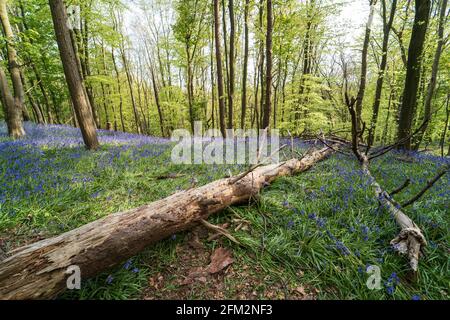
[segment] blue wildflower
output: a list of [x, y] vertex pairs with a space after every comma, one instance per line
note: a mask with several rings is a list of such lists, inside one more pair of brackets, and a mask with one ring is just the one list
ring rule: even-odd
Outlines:
[[111, 284], [114, 278], [112, 275], [109, 275], [106, 280], [106, 282], [107, 284]]
[[128, 270], [132, 264], [132, 260], [130, 259], [127, 261], [126, 262], [123, 267], [125, 270]]
[[418, 295], [413, 295], [411, 299], [415, 301], [421, 300], [421, 297]]

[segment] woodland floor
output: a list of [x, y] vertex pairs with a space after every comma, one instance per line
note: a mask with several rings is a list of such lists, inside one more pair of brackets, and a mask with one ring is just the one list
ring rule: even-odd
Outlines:
[[[209, 231], [201, 227], [176, 235], [152, 246], [140, 254], [118, 266], [82, 283], [82, 290], [64, 293], [60, 299], [349, 299], [449, 299], [449, 274], [450, 175], [445, 175], [425, 196], [406, 211], [424, 232], [429, 244], [421, 261], [417, 280], [411, 281], [407, 259], [398, 255], [390, 248], [389, 241], [397, 235], [398, 229], [393, 218], [380, 208], [354, 158], [336, 154], [301, 175], [279, 179], [263, 191], [257, 201], [231, 208], [210, 217], [209, 222], [224, 226], [242, 245], [237, 245], [222, 236], [211, 240]], [[5, 125], [0, 123], [0, 247], [6, 251], [24, 244], [65, 232], [111, 213], [136, 207], [190, 187], [194, 177], [199, 185], [246, 170], [244, 165], [175, 165], [170, 162], [171, 145], [167, 140], [129, 134], [100, 131], [102, 148], [95, 152], [84, 151], [78, 129], [62, 126], [37, 126], [26, 122], [27, 139], [12, 141], [7, 138]], [[393, 190], [408, 177], [412, 180], [411, 185], [395, 199], [404, 200], [416, 193], [439, 168], [450, 159], [423, 153], [402, 154], [393, 152], [374, 161], [371, 170], [385, 190]], [[381, 267], [382, 290], [369, 290], [366, 286], [368, 274], [364, 271], [369, 264]], [[180, 177], [173, 179], [155, 179], [170, 173], [182, 173]], [[297, 150], [305, 150], [308, 145], [295, 140]]]

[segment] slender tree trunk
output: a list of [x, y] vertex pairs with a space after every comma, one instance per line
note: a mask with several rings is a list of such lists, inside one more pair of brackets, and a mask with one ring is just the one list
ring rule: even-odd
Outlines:
[[241, 115], [241, 129], [245, 129], [246, 108], [247, 106], [247, 85], [248, 69], [249, 47], [249, 20], [250, 0], [245, 0], [244, 15], [244, 52], [243, 71], [242, 80]]
[[229, 99], [228, 108], [228, 128], [233, 128], [233, 114], [234, 104], [235, 82], [235, 46], [236, 40], [235, 21], [234, 8], [234, 4], [233, 0], [228, 0], [229, 7], [230, 29], [230, 41], [229, 64], [229, 94], [228, 101]]
[[[264, 68], [265, 56], [264, 41], [262, 36], [259, 42], [259, 52], [260, 50], [259, 56], [260, 60], [259, 61], [259, 71], [260, 80], [259, 78], [260, 84], [260, 97], [259, 108], [260, 108], [258, 120], [258, 128], [260, 128], [263, 121], [264, 110], [265, 94], [265, 77]], [[264, 24], [263, 20], [264, 16], [264, 0], [259, 0], [259, 30], [262, 34], [264, 31]]]
[[397, 0], [393, 0], [391, 4], [390, 16], [388, 22], [386, 19], [386, 0], [382, 0], [383, 27], [383, 36], [382, 51], [382, 55], [379, 72], [376, 85], [375, 98], [373, 106], [373, 112], [372, 116], [371, 127], [369, 131], [368, 144], [373, 146], [380, 105], [381, 97], [387, 64], [387, 60], [389, 37], [391, 28], [394, 20], [396, 9], [397, 4]]
[[151, 68], [151, 73], [153, 89], [155, 100], [155, 101], [157, 108], [159, 118], [159, 122], [160, 126], [161, 134], [164, 138], [165, 134], [164, 127], [164, 119], [162, 110], [160, 102], [159, 95], [154, 70], [152, 65]]
[[22, 71], [21, 73], [21, 79], [23, 86], [33, 110], [36, 117], [36, 122], [40, 124], [44, 124], [45, 123], [42, 111], [40, 107], [36, 102], [36, 101], [33, 96], [33, 91], [31, 87], [30, 90], [27, 90], [27, 85], [25, 77]]
[[70, 32], [67, 26], [68, 18], [64, 4], [62, 0], [49, 0], [56, 37], [64, 70], [72, 101], [76, 112], [77, 118], [82, 134], [85, 145], [89, 150], [97, 149], [99, 145], [94, 121], [89, 104], [86, 97], [85, 90], [81, 75], [77, 66], [76, 54], [72, 45], [70, 37]]
[[415, 8], [416, 8], [413, 28], [408, 53], [408, 57], [406, 77], [402, 99], [402, 103], [400, 109], [400, 113], [398, 127], [398, 140], [403, 142], [399, 144], [399, 148], [410, 150], [411, 148], [411, 130], [415, 107], [417, 102], [417, 93], [420, 77], [421, 64], [422, 56], [429, 19], [431, 2], [430, 0], [415, 0]]
[[21, 109], [17, 109], [14, 101], [14, 98], [10, 90], [8, 82], [6, 75], [1, 66], [0, 67], [0, 96], [2, 104], [4, 108], [8, 130], [8, 134], [15, 139], [23, 137], [25, 134], [22, 122], [22, 116], [20, 110]]
[[359, 88], [356, 100], [357, 125], [357, 129], [360, 130], [360, 124], [362, 120], [362, 109], [366, 86], [367, 70], [367, 56], [370, 39], [372, 24], [374, 15], [376, 0], [370, 0], [370, 11], [368, 21], [366, 25], [365, 36], [363, 46], [362, 54], [361, 71]]
[[263, 119], [261, 128], [264, 129], [270, 126], [270, 117], [272, 109], [271, 101], [272, 85], [272, 44], [273, 22], [273, 11], [272, 0], [267, 0], [267, 22], [266, 45], [266, 83], [264, 111]]
[[186, 81], [188, 98], [189, 115], [192, 134], [194, 131], [194, 109], [193, 111], [194, 106], [193, 97], [194, 93], [193, 86], [193, 76], [192, 59], [189, 45], [187, 43], [185, 49], [187, 60], [187, 83]]
[[125, 55], [124, 49], [122, 44], [121, 50], [122, 62], [123, 62], [128, 84], [131, 100], [137, 131], [139, 133], [143, 133], [137, 108], [137, 105], [135, 99], [133, 88], [133, 82], [128, 65], [128, 61]]
[[[444, 157], [444, 149], [445, 141], [448, 129], [449, 129], [450, 111], [449, 105], [450, 99], [450, 92], [448, 95], [447, 93], [446, 108], [446, 118], [443, 131], [440, 142], [441, 156]], [[450, 149], [450, 144], [449, 146], [449, 151]]]
[[[14, 36], [9, 19], [6, 4], [6, 0], [0, 0], [0, 18], [4, 33], [6, 42], [7, 58], [8, 58], [9, 70], [11, 77], [13, 88], [13, 99], [15, 108], [19, 110], [18, 114], [11, 109], [11, 107], [5, 108], [12, 114], [8, 115], [9, 121], [12, 126], [10, 129], [10, 135], [15, 138], [19, 138], [25, 135], [25, 132], [23, 128], [23, 116], [22, 114], [25, 109], [24, 100], [24, 93], [23, 86], [20, 75], [19, 63], [17, 59], [17, 55], [14, 43]], [[4, 90], [9, 87], [4, 86]]]
[[225, 96], [223, 84], [223, 75], [222, 62], [220, 34], [219, 5], [219, 0], [214, 0], [214, 20], [215, 42], [216, 61], [217, 77], [217, 81], [219, 104], [219, 116], [220, 130], [223, 137], [226, 137], [225, 114]]
[[111, 55], [113, 63], [115, 73], [117, 82], [118, 93], [119, 97], [119, 108], [120, 118], [122, 130], [124, 132], [126, 132], [125, 125], [123, 110], [123, 101], [121, 89], [120, 76], [117, 65], [114, 52], [114, 48], [112, 48], [111, 51]]
[[[230, 88], [230, 84], [229, 79], [230, 81], [229, 64], [229, 56], [228, 51], [229, 53], [228, 44], [227, 28], [226, 11], [226, 0], [219, 0], [221, 1], [222, 9], [222, 22], [223, 20], [222, 29], [223, 34], [224, 60], [225, 71], [224, 80], [224, 88], [226, 91], [227, 98], [229, 96]], [[227, 117], [229, 112], [228, 105], [228, 100], [226, 97], [224, 103], [226, 110], [226, 115]]]

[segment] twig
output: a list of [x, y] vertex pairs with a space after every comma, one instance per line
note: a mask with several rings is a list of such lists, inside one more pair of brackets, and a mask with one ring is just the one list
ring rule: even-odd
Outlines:
[[335, 148], [327, 143], [324, 139], [320, 138], [320, 136], [317, 136], [317, 137], [319, 140], [320, 141], [326, 146], [336, 152], [347, 156], [351, 156], [351, 155], [342, 151], [339, 151], [341, 150]]
[[389, 195], [392, 196], [400, 192], [406, 188], [410, 184], [411, 180], [408, 178], [407, 178], [402, 185], [395, 189], [391, 192], [389, 192]]
[[223, 228], [220, 227], [212, 224], [203, 219], [199, 221], [207, 228], [223, 235], [233, 242], [239, 245], [240, 245], [240, 242], [235, 239], [228, 231]]
[[[270, 155], [261, 161], [256, 164], [252, 166], [246, 171], [234, 178], [229, 181], [229, 184], [233, 184], [241, 180], [242, 179], [257, 168], [263, 164], [265, 160], [269, 159], [274, 155], [288, 145], [285, 144], [276, 150]], [[259, 155], [257, 159], [259, 160]]]
[[450, 166], [446, 165], [432, 180], [428, 181], [426, 186], [418, 193], [409, 200], [401, 204], [402, 207], [406, 207], [414, 203], [415, 202], [429, 189], [444, 175], [448, 172]]

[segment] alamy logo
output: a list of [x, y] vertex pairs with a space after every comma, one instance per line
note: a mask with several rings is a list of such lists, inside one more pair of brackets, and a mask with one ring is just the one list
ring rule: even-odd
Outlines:
[[194, 122], [194, 136], [187, 129], [179, 129], [172, 132], [171, 141], [177, 143], [172, 150], [171, 159], [174, 164], [258, 164], [263, 160], [267, 163], [279, 163], [279, 130], [272, 129], [269, 136], [266, 130], [260, 130], [252, 129], [246, 130], [238, 129], [234, 130], [229, 128], [226, 132], [226, 138], [223, 138], [220, 131], [216, 129], [209, 129], [203, 132], [202, 122]]
[[67, 25], [70, 30], [80, 30], [81, 28], [81, 14], [80, 6], [75, 5], [71, 5], [67, 7], [67, 14], [68, 16]]
[[366, 272], [371, 276], [367, 279], [366, 283], [367, 287], [371, 290], [377, 290], [381, 289], [381, 271], [379, 267], [375, 265], [371, 265], [367, 267]]
[[71, 290], [75, 289], [79, 290], [81, 287], [81, 274], [80, 267], [76, 265], [72, 265], [67, 268], [67, 269], [65, 273], [70, 275], [69, 276], [66, 281], [66, 285], [67, 289]]

